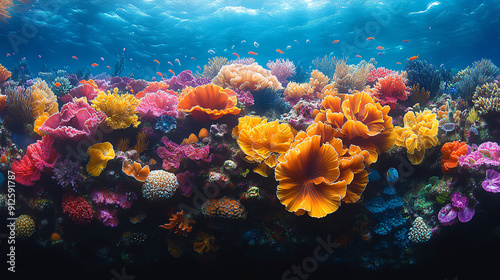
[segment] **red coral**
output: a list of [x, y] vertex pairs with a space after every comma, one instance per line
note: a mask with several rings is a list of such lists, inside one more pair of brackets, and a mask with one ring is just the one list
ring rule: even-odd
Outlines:
[[187, 233], [191, 232], [192, 228], [191, 224], [195, 223], [195, 221], [184, 216], [183, 209], [182, 211], [177, 213], [170, 218], [170, 222], [169, 223], [164, 225], [160, 225], [160, 227], [167, 229], [179, 235], [187, 235]]
[[380, 79], [392, 74], [397, 74], [397, 72], [387, 69], [384, 68], [384, 67], [380, 67], [370, 71], [369, 77], [367, 79], [368, 84], [373, 85]]
[[92, 221], [94, 213], [92, 208], [88, 202], [82, 197], [76, 197], [69, 193], [65, 193], [62, 198], [62, 205], [63, 213], [69, 217], [75, 224], [80, 225], [87, 225]]
[[462, 156], [467, 154], [467, 145], [465, 142], [453, 141], [454, 142], [445, 143], [441, 150], [443, 157], [441, 161], [442, 163], [442, 173], [450, 173], [452, 169], [458, 165], [458, 159]]
[[41, 139], [27, 147], [27, 152], [20, 161], [15, 161], [12, 165], [12, 169], [15, 174], [15, 181], [26, 186], [33, 186], [36, 181], [40, 179], [41, 173], [47, 169], [53, 168], [59, 156], [56, 151], [52, 146], [54, 139], [49, 136], [45, 136]]
[[383, 78], [380, 78], [374, 88], [373, 92], [373, 96], [376, 101], [380, 102], [381, 105], [390, 105], [391, 109], [395, 109], [395, 106], [398, 100], [407, 100], [410, 93], [409, 89], [406, 85], [406, 79], [396, 74], [390, 74]]

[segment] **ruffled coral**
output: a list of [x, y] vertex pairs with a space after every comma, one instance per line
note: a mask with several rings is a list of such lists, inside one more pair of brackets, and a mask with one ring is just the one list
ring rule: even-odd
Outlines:
[[[11, 72], [6, 69], [5, 67], [0, 64], [0, 85], [4, 82], [11, 77]], [[0, 19], [1, 17], [1, 13], [2, 9], [1, 0], [0, 2]]]
[[122, 164], [122, 170], [125, 174], [134, 178], [138, 181], [143, 182], [145, 181], [150, 172], [149, 166], [147, 165], [141, 168], [141, 164], [137, 162], [129, 160], [124, 160]]
[[182, 161], [186, 158], [196, 161], [200, 161], [209, 162], [211, 161], [210, 149], [209, 145], [202, 146], [194, 144], [190, 144], [180, 145], [170, 141], [167, 137], [163, 137], [161, 141], [166, 147], [160, 147], [156, 150], [158, 155], [163, 161], [162, 167], [166, 170], [178, 169]]
[[335, 137], [341, 138], [345, 147], [349, 147], [353, 145], [369, 152], [371, 156], [366, 159], [366, 163], [369, 164], [376, 162], [379, 154], [388, 150], [393, 146], [395, 137], [392, 119], [388, 114], [390, 110], [389, 106], [382, 106], [371, 98], [365, 91], [352, 94], [340, 94], [337, 96], [327, 95], [322, 103], [322, 109], [315, 119], [316, 123], [320, 121], [330, 125], [335, 129]]
[[482, 166], [491, 167], [500, 166], [500, 147], [497, 143], [493, 142], [486, 142], [479, 145], [475, 151], [470, 147], [467, 147], [467, 154], [459, 158], [459, 166], [477, 170]]
[[169, 85], [164, 82], [160, 81], [162, 82], [150, 82], [147, 86], [146, 88], [136, 94], [136, 98], [140, 99], [140, 98], [144, 97], [147, 93], [153, 93], [158, 91], [161, 90], [166, 92], [168, 89]]
[[437, 137], [438, 129], [438, 124], [437, 115], [428, 110], [419, 113], [409, 112], [404, 115], [404, 127], [395, 127], [396, 137], [395, 145], [407, 148], [407, 154], [412, 164], [416, 165], [421, 163], [424, 157], [426, 149], [439, 145], [439, 142]]
[[63, 103], [67, 103], [74, 99], [74, 98], [78, 98], [85, 97], [88, 102], [89, 102], [95, 98], [101, 91], [97, 87], [87, 83], [83, 83], [82, 84], [83, 80], [78, 86], [71, 89], [68, 94], [65, 95], [60, 97], [60, 99]]
[[178, 104], [177, 105], [177, 109], [191, 114], [195, 120], [205, 122], [218, 119], [225, 115], [231, 114], [235, 115], [239, 114], [241, 110], [236, 107], [237, 101], [237, 96], [235, 92], [229, 89], [225, 89], [213, 84], [206, 84], [208, 85], [199, 86], [195, 88], [190, 88], [181, 96]]
[[186, 217], [183, 210], [182, 211], [175, 214], [169, 219], [169, 223], [164, 225], [160, 225], [160, 227], [167, 229], [175, 234], [180, 235], [187, 235], [187, 233], [191, 232], [192, 228], [192, 225], [195, 221]]
[[399, 75], [395, 74], [391, 74], [379, 79], [377, 83], [374, 88], [373, 93], [374, 99], [382, 105], [389, 105], [393, 109], [395, 109], [397, 101], [402, 101], [407, 100], [410, 93], [409, 89], [406, 85], [407, 81]]
[[441, 149], [443, 156], [441, 161], [442, 165], [442, 173], [450, 173], [453, 168], [457, 167], [458, 163], [458, 159], [462, 156], [467, 154], [467, 145], [465, 142], [453, 141], [454, 142], [445, 143]]
[[86, 169], [89, 174], [93, 176], [99, 176], [104, 168], [106, 167], [108, 161], [115, 158], [115, 153], [112, 144], [108, 142], [104, 142], [102, 143], [98, 143], [93, 145], [88, 148], [87, 153], [90, 157], [90, 159], [87, 165]]
[[310, 84], [306, 83], [301, 83], [289, 82], [283, 93], [285, 100], [294, 104], [301, 99], [309, 99], [314, 98], [314, 89]]
[[270, 174], [268, 167], [272, 168], [276, 166], [278, 157], [286, 152], [290, 147], [293, 141], [294, 137], [292, 130], [289, 124], [283, 123], [276, 121], [268, 123], [267, 120], [256, 116], [246, 116], [239, 119], [239, 123], [233, 130], [233, 135], [237, 140], [239, 146], [245, 155], [245, 159], [250, 162], [256, 162], [261, 164], [254, 171], [266, 177]]
[[217, 85], [225, 88], [227, 87], [236, 89], [256, 91], [270, 87], [274, 90], [282, 89], [282, 85], [274, 75], [272, 75], [271, 71], [264, 68], [256, 63], [250, 65], [234, 64], [223, 66], [220, 70], [216, 77], [213, 78], [212, 82]]
[[138, 119], [136, 108], [139, 102], [133, 95], [129, 94], [118, 95], [118, 90], [116, 87], [112, 94], [109, 90], [108, 93], [100, 92], [96, 98], [92, 100], [92, 107], [98, 111], [103, 112], [107, 116], [105, 121], [107, 125], [113, 129], [123, 129], [132, 125], [136, 128], [140, 123]]
[[369, 75], [367, 79], [367, 81], [370, 85], [374, 85], [380, 78], [383, 78], [387, 76], [387, 75], [396, 74], [398, 73], [394, 71], [387, 69], [383, 67], [378, 67], [380, 68], [373, 69], [371, 70]]

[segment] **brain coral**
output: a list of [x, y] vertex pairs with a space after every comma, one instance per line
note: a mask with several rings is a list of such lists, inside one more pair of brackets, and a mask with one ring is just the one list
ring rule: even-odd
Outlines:
[[176, 177], [173, 173], [162, 170], [155, 170], [150, 172], [145, 182], [142, 187], [143, 196], [147, 199], [151, 201], [156, 201], [163, 200], [169, 198], [174, 194], [178, 187], [178, 182]]
[[412, 164], [416, 165], [421, 163], [424, 157], [426, 149], [439, 145], [439, 142], [437, 137], [438, 129], [438, 124], [437, 115], [428, 110], [415, 113], [411, 111], [405, 114], [404, 119], [404, 127], [395, 127], [396, 137], [395, 145], [407, 148], [407, 154]]
[[255, 63], [249, 65], [235, 64], [226, 65], [222, 67], [217, 75], [213, 78], [212, 82], [218, 86], [244, 90], [257, 91], [270, 87], [274, 90], [282, 89], [282, 85], [274, 75], [270, 71]]

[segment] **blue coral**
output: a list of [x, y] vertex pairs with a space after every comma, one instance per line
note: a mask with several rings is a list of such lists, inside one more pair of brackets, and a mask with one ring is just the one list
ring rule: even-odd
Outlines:
[[406, 228], [402, 228], [399, 230], [394, 234], [393, 243], [394, 244], [401, 248], [406, 248], [409, 242], [407, 235], [408, 231], [408, 229]]
[[434, 66], [426, 61], [418, 60], [413, 60], [408, 62], [405, 68], [408, 78], [408, 84], [411, 86], [418, 84], [420, 85], [420, 88], [430, 91], [430, 98], [436, 96], [440, 89], [440, 85], [441, 79], [439, 72]]
[[162, 115], [157, 122], [154, 128], [162, 131], [166, 133], [168, 133], [176, 129], [177, 128], [177, 124], [175, 118], [171, 116]]
[[395, 229], [402, 226], [406, 223], [406, 219], [399, 213], [400, 209], [404, 204], [404, 202], [401, 198], [396, 195], [397, 193], [393, 187], [389, 186], [384, 189], [382, 196], [378, 196], [374, 198], [367, 202], [365, 206], [367, 210], [371, 213], [377, 222], [374, 227], [373, 230], [376, 234], [384, 236], [390, 234]]

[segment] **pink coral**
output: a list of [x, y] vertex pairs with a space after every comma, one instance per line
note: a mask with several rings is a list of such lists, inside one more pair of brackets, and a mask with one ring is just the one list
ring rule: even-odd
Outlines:
[[497, 143], [493, 142], [487, 142], [483, 143], [474, 151], [472, 147], [467, 146], [467, 155], [461, 156], [458, 160], [460, 166], [468, 168], [477, 170], [483, 165], [487, 167], [500, 166], [500, 147]]
[[103, 208], [104, 209], [98, 209], [96, 212], [96, 216], [97, 220], [98, 220], [106, 226], [115, 227], [119, 224], [118, 217], [117, 219], [116, 214], [117, 210], [113, 209], [112, 210]]
[[160, 147], [156, 150], [158, 155], [163, 161], [163, 165], [162, 165], [165, 170], [175, 169], [179, 168], [180, 164], [183, 159], [188, 158], [192, 160], [198, 161], [211, 162], [210, 150], [208, 145], [201, 147], [197, 144], [192, 144], [180, 145], [170, 141], [167, 137], [163, 137], [161, 141], [166, 147]]
[[146, 118], [155, 119], [163, 115], [171, 116], [175, 118], [179, 117], [179, 113], [177, 110], [177, 106], [178, 100], [176, 94], [171, 90], [159, 90], [155, 92], [146, 94], [140, 101], [136, 109], [138, 112]]
[[116, 193], [106, 189], [101, 190], [93, 190], [90, 196], [92, 200], [96, 205], [101, 205], [103, 206], [107, 205], [114, 206], [114, 205], [119, 206], [124, 209], [129, 209], [132, 205], [133, 200], [137, 199], [137, 197], [134, 193], [130, 192], [124, 193]]
[[276, 77], [283, 87], [287, 87], [286, 86], [288, 82], [287, 79], [292, 76], [296, 74], [296, 68], [293, 62], [286, 59], [286, 61], [283, 59], [278, 59], [275, 61], [269, 61], [266, 65], [271, 71], [272, 75], [276, 76]]
[[486, 172], [486, 177], [482, 184], [483, 189], [489, 192], [496, 193], [500, 192], [500, 173], [494, 170], [490, 169], [489, 168]]
[[65, 193], [62, 198], [62, 207], [63, 213], [69, 217], [75, 224], [80, 225], [85, 225], [89, 224], [92, 220], [94, 215], [93, 210], [89, 203], [82, 197], [77, 197], [69, 193]]
[[368, 84], [373, 85], [378, 81], [378, 79], [386, 77], [387, 75], [396, 74], [397, 74], [397, 72], [387, 69], [383, 68], [385, 67], [380, 67], [370, 71], [369, 77], [367, 79]]
[[192, 182], [195, 176], [194, 175], [196, 174], [189, 172], [191, 171], [184, 171], [186, 172], [176, 174], [177, 180], [179, 184], [179, 188], [183, 195], [187, 197], [191, 196], [194, 185]]
[[409, 88], [406, 84], [406, 79], [396, 74], [390, 74], [383, 78], [379, 78], [377, 83], [374, 88], [373, 92], [373, 96], [376, 101], [380, 102], [381, 105], [389, 105], [393, 109], [395, 109], [395, 106], [398, 100], [407, 100], [410, 93]]
[[99, 124], [106, 119], [106, 115], [102, 112], [98, 112], [88, 104], [86, 98], [80, 98], [66, 104], [62, 107], [61, 112], [51, 115], [43, 124], [40, 128], [40, 130], [48, 134], [56, 136], [62, 139], [70, 139], [74, 141], [78, 141], [84, 138], [89, 138], [93, 137]]
[[63, 103], [67, 103], [71, 101], [74, 98], [78, 98], [85, 97], [89, 102], [94, 99], [98, 95], [99, 91], [96, 88], [89, 84], [79, 84], [78, 86], [70, 90], [70, 93], [60, 97], [60, 99]]

